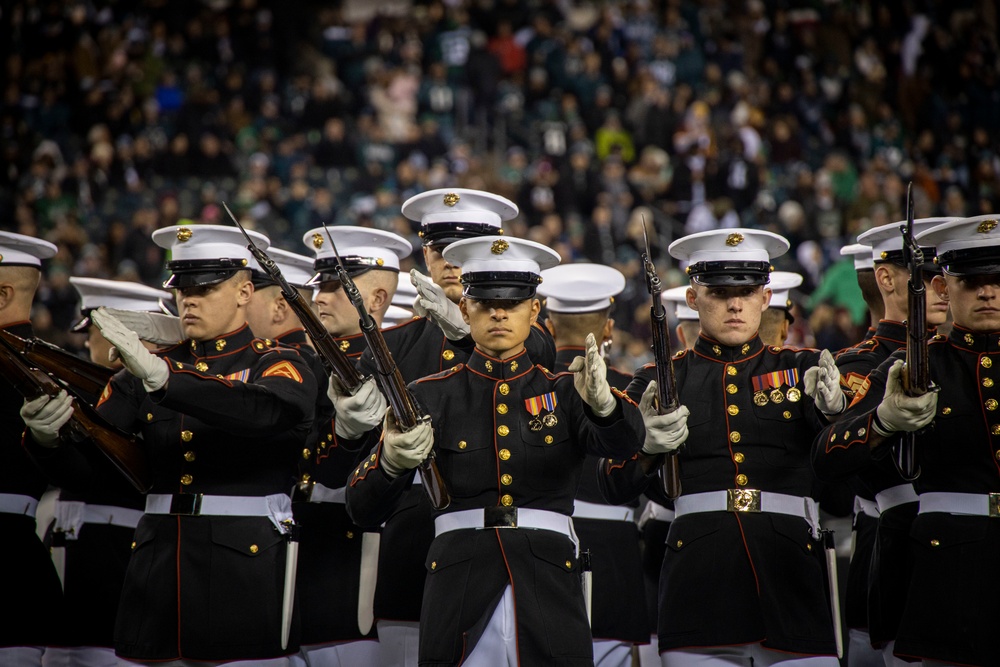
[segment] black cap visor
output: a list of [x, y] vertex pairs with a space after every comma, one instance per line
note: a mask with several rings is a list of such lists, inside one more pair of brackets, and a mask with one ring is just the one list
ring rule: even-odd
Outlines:
[[504, 233], [502, 229], [496, 226], [483, 223], [459, 222], [440, 223], [426, 224], [421, 227], [420, 235], [424, 246], [447, 245], [459, 240], [484, 236], [492, 236]]
[[719, 261], [717, 262], [698, 262], [689, 266], [687, 272], [690, 278], [696, 283], [703, 286], [726, 286], [765, 285], [769, 282], [771, 268], [769, 262], [747, 261]]
[[[941, 267], [933, 261], [937, 250], [933, 247], [920, 247], [923, 251], [925, 260], [921, 265], [921, 268], [924, 273], [941, 274]], [[890, 263], [904, 269], [907, 268], [902, 250], [894, 251], [883, 252], [884, 256], [880, 259], [875, 261], [876, 265], [882, 263]]]
[[986, 246], [988, 247], [960, 249], [948, 251], [938, 256], [938, 263], [945, 273], [958, 277], [989, 274], [1000, 274], [1000, 246]]
[[182, 289], [191, 287], [215, 285], [229, 279], [239, 271], [247, 268], [247, 261], [243, 259], [220, 258], [209, 260], [177, 260], [168, 262], [167, 267], [172, 273], [171, 277], [162, 284], [164, 288]]
[[537, 286], [541, 281], [541, 277], [531, 272], [477, 272], [462, 275], [461, 281], [465, 287], [463, 293], [467, 298], [483, 301], [490, 300], [521, 301], [535, 297]]

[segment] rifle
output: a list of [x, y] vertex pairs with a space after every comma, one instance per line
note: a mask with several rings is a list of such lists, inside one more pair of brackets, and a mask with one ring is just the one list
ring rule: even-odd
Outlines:
[[349, 393], [353, 394], [362, 383], [362, 379], [355, 366], [339, 347], [319, 318], [309, 305], [305, 303], [297, 289], [291, 286], [283, 276], [279, 267], [266, 253], [258, 247], [225, 203], [222, 204], [225, 210], [244, 235], [248, 243], [248, 249], [261, 267], [280, 288], [282, 295], [299, 319], [310, 338], [320, 358], [327, 370], [338, 378]]
[[113, 370], [81, 358], [45, 341], [38, 339], [25, 339], [8, 331], [0, 330], [0, 337], [27, 360], [41, 370], [53, 376], [74, 392], [89, 395], [95, 398], [99, 396], [114, 374]]
[[[661, 299], [661, 284], [651, 259], [651, 254], [646, 227], [643, 220], [645, 251], [642, 256], [647, 288], [652, 298], [650, 314], [651, 319], [652, 349], [654, 356], [657, 386], [657, 395], [656, 408], [659, 415], [668, 414], [678, 409], [680, 405], [672, 362], [672, 355], [666, 321], [666, 312]], [[661, 479], [665, 494], [672, 500], [680, 496], [682, 491], [678, 455], [676, 450], [665, 455], [661, 471]]]
[[[151, 487], [151, 478], [145, 453], [138, 445], [134, 436], [121, 431], [110, 424], [87, 402], [77, 398], [70, 420], [60, 429], [60, 437], [72, 441], [92, 440], [97, 447], [140, 493], [146, 493]], [[7, 380], [28, 400], [33, 400], [44, 394], [54, 398], [61, 390], [60, 385], [44, 371], [25, 363], [17, 349], [3, 335], [0, 339], [0, 369]]]
[[[907, 343], [903, 382], [904, 392], [910, 396], [919, 396], [939, 389], [930, 381], [925, 288], [923, 278], [924, 253], [913, 237], [913, 204], [912, 181], [907, 189], [907, 224], [899, 227], [903, 237], [903, 256], [910, 275], [908, 281], [908, 319], [904, 323], [907, 330]], [[914, 481], [920, 474], [920, 468], [916, 461], [915, 432], [902, 433], [901, 441], [894, 447], [894, 462], [899, 473], [906, 481]]]
[[[421, 421], [426, 418], [419, 415], [413, 398], [406, 387], [401, 374], [393, 359], [378, 325], [367, 310], [360, 292], [344, 267], [329, 229], [324, 225], [337, 261], [337, 273], [346, 294], [359, 314], [361, 329], [376, 364], [379, 384], [391, 407], [398, 423], [404, 432], [411, 430]], [[445, 482], [434, 459], [433, 451], [419, 466], [424, 488], [434, 509], [443, 510], [450, 505], [451, 499]]]

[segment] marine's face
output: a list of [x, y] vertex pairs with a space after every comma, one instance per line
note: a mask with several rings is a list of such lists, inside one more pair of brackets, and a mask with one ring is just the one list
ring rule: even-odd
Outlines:
[[462, 297], [463, 287], [460, 281], [461, 272], [460, 268], [453, 265], [446, 261], [442, 255], [445, 245], [437, 245], [433, 246], [423, 246], [423, 252], [426, 266], [432, 280], [443, 289], [446, 295], [451, 301], [458, 303]]
[[238, 329], [245, 323], [245, 308], [253, 293], [253, 286], [251, 282], [238, 275], [217, 284], [177, 289], [175, 295], [182, 327], [186, 337], [198, 341], [209, 340]]
[[771, 296], [771, 289], [763, 286], [709, 286], [695, 285], [687, 290], [687, 302], [689, 307], [698, 312], [702, 332], [707, 336], [726, 345], [739, 345], [748, 341], [758, 332], [762, 313], [768, 306]]
[[[320, 284], [319, 290], [316, 294], [314, 299], [320, 319], [329, 333], [333, 336], [338, 338], [361, 333], [358, 312], [351, 302], [339, 281], [327, 281]], [[358, 278], [354, 281], [358, 285]]]
[[940, 298], [947, 300], [950, 305], [954, 322], [960, 326], [976, 332], [987, 332], [1000, 331], [1000, 274], [987, 274], [962, 277], [947, 275], [935, 276], [931, 284]]
[[521, 352], [540, 311], [540, 302], [536, 299], [528, 299], [520, 301], [481, 301], [463, 298], [459, 303], [465, 321], [470, 327], [470, 334], [480, 350], [491, 356], [502, 359], [514, 356]]

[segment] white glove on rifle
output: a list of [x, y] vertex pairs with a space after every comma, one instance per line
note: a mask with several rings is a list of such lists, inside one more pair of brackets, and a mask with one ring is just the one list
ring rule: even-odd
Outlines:
[[895, 432], [905, 431], [910, 432], [920, 430], [932, 421], [936, 413], [937, 393], [931, 392], [915, 397], [907, 395], [903, 389], [902, 375], [905, 364], [903, 360], [896, 360], [889, 370], [883, 399], [876, 410], [877, 420], [875, 420], [873, 426], [877, 432], [884, 436], [888, 436]]
[[425, 460], [432, 450], [434, 439], [432, 426], [429, 420], [420, 421], [414, 428], [405, 433], [401, 431], [390, 407], [385, 414], [382, 448], [382, 468], [389, 477], [395, 478], [407, 471], [416, 467]]
[[469, 335], [470, 327], [464, 321], [459, 307], [447, 297], [441, 287], [415, 269], [410, 269], [411, 283], [416, 287], [418, 295], [414, 303], [414, 310], [417, 315], [426, 317], [439, 326], [442, 331], [449, 340], [459, 340]]
[[109, 356], [110, 360], [120, 359], [127, 370], [142, 381], [147, 392], [152, 392], [162, 388], [168, 380], [169, 372], [167, 362], [148, 351], [141, 343], [137, 334], [107, 312], [105, 308], [99, 308], [91, 313], [91, 319], [112, 346]]
[[60, 430], [72, 416], [73, 411], [72, 400], [66, 391], [63, 390], [53, 398], [45, 394], [30, 401], [25, 400], [20, 411], [21, 417], [36, 442], [45, 446], [55, 446], [58, 440]]
[[170, 315], [152, 312], [124, 310], [109, 308], [103, 308], [106, 312], [138, 335], [139, 339], [161, 345], [173, 345], [182, 341], [186, 338], [181, 325], [180, 318]]
[[335, 431], [338, 436], [350, 440], [355, 440], [381, 423], [385, 414], [387, 403], [376, 383], [374, 377], [370, 377], [361, 384], [353, 395], [348, 392], [337, 376], [331, 375], [327, 393], [336, 408]]
[[598, 417], [607, 417], [613, 412], [616, 406], [616, 402], [607, 379], [607, 366], [599, 353], [594, 334], [587, 334], [585, 357], [576, 356], [567, 370], [574, 373], [574, 386], [584, 401]]
[[827, 415], [833, 415], [840, 414], [847, 406], [846, 398], [840, 386], [840, 373], [831, 353], [824, 349], [821, 353], [818, 365], [807, 369], [804, 376], [804, 385], [805, 393], [813, 398], [820, 411]]
[[689, 412], [688, 408], [682, 405], [671, 413], [659, 415], [653, 403], [657, 393], [657, 381], [651, 381], [640, 399], [639, 407], [647, 434], [641, 451], [648, 455], [667, 454], [675, 451], [683, 445], [689, 434], [688, 428], [686, 423]]

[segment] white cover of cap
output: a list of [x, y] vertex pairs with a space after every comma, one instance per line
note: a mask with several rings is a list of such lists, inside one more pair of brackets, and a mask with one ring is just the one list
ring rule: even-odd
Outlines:
[[761, 230], [738, 228], [730, 228], [705, 231], [689, 235], [676, 240], [668, 248], [669, 253], [675, 258], [689, 263], [723, 261], [747, 261], [770, 262], [773, 258], [785, 254], [791, 245], [785, 238], [773, 233]]
[[312, 229], [303, 235], [303, 244], [314, 252], [316, 260], [331, 259], [336, 256], [327, 236], [327, 228], [341, 257], [360, 257], [371, 260], [381, 267], [399, 270], [400, 260], [410, 255], [412, 248], [411, 243], [398, 234], [378, 229], [363, 227], [338, 225], [326, 228], [320, 227]]
[[933, 227], [915, 236], [918, 243], [924, 246], [934, 246], [939, 257], [946, 252], [957, 249], [978, 248], [1000, 245], [1000, 214], [990, 214], [966, 218], [957, 218]]
[[[277, 265], [286, 281], [291, 285], [297, 287], [305, 287], [314, 274], [312, 258], [273, 247], [267, 250], [267, 254]], [[250, 265], [253, 269], [264, 272], [258, 263], [254, 259]]]
[[160, 311], [160, 301], [172, 301], [173, 296], [170, 292], [153, 288], [136, 282], [110, 280], [95, 278], [70, 276], [69, 281], [79, 294], [81, 300], [80, 309], [85, 310], [104, 307], [135, 311]]
[[688, 286], [682, 286], [671, 288], [661, 293], [661, 299], [666, 303], [671, 303], [675, 305], [675, 316], [678, 320], [685, 321], [699, 321], [698, 312], [692, 309], [687, 305], [686, 296]]
[[463, 274], [486, 272], [524, 272], [540, 274], [542, 270], [558, 265], [561, 259], [557, 252], [539, 243], [517, 238], [498, 236], [485, 236], [457, 241], [447, 246], [443, 252], [444, 259], [455, 266], [461, 267]]
[[27, 265], [40, 267], [42, 259], [52, 258], [57, 252], [57, 246], [47, 241], [29, 236], [0, 230], [0, 266], [11, 265]]
[[[871, 246], [872, 262], [882, 261], [882, 252], [902, 251], [903, 237], [900, 227], [907, 225], [905, 220], [871, 228], [858, 236], [858, 242]], [[914, 237], [917, 238], [923, 232], [955, 219], [954, 217], [933, 217], [914, 220]]]
[[623, 274], [614, 268], [599, 264], [572, 264], [557, 266], [546, 270], [541, 273], [543, 281], [536, 290], [539, 295], [546, 297], [546, 307], [550, 312], [567, 313], [582, 313], [598, 311], [610, 307], [613, 297], [625, 290], [626, 280]]
[[[233, 226], [191, 224], [173, 226], [157, 230], [152, 233], [152, 239], [158, 245], [171, 251], [171, 261], [209, 260], [226, 258], [233, 259], [246, 259], [248, 269], [253, 258], [248, 248], [246, 239], [238, 228]], [[260, 249], [265, 250], [270, 246], [270, 239], [262, 233], [248, 230], [249, 235]]]
[[768, 306], [783, 309], [788, 307], [789, 292], [802, 284], [804, 278], [800, 274], [792, 272], [776, 271], [771, 273], [769, 285], [772, 291], [772, 295]]
[[461, 188], [445, 188], [432, 190], [415, 195], [404, 202], [401, 210], [403, 215], [409, 219], [427, 224], [454, 222], [463, 222], [487, 224], [500, 228], [502, 221], [510, 220], [518, 216], [518, 207], [511, 201], [501, 196], [484, 191]]
[[861, 243], [857, 243], [844, 246], [840, 249], [840, 255], [845, 257], [849, 256], [853, 258], [855, 271], [865, 270], [869, 270], [874, 268], [871, 249], [869, 245]]
[[413, 304], [417, 297], [417, 292], [416, 288], [412, 283], [409, 273], [401, 272], [398, 276], [397, 289], [392, 298], [391, 302], [392, 306], [396, 306], [408, 310], [412, 316]]

